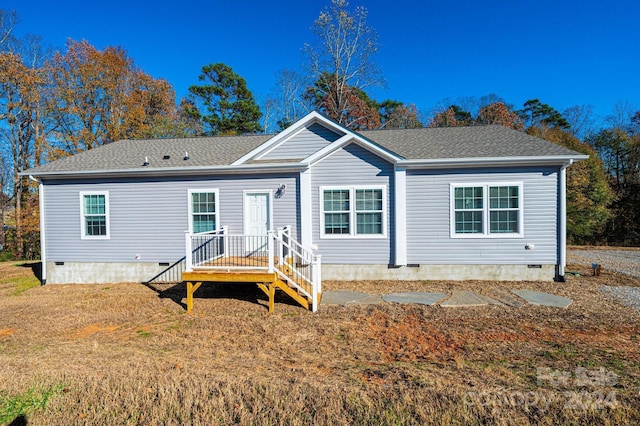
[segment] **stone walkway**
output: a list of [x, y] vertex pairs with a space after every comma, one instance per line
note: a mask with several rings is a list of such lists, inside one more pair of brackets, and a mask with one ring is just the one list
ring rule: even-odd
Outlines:
[[465, 307], [495, 305], [503, 305], [518, 308], [528, 303], [530, 304], [563, 308], [567, 308], [573, 301], [572, 299], [532, 290], [515, 290], [509, 291], [498, 289], [491, 289], [487, 292], [492, 296], [483, 295], [472, 291], [454, 291], [449, 295], [442, 293], [416, 292], [396, 293], [381, 296], [347, 290], [327, 291], [322, 296], [322, 305], [340, 305], [344, 306], [377, 304], [385, 302], [391, 303], [433, 305], [437, 304], [443, 307]]

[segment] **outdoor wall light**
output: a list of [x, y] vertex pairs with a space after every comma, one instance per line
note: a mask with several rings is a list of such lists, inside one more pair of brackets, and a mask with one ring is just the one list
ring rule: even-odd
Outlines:
[[275, 193], [275, 198], [280, 198], [283, 196], [284, 196], [286, 189], [286, 184], [281, 184], [277, 189]]

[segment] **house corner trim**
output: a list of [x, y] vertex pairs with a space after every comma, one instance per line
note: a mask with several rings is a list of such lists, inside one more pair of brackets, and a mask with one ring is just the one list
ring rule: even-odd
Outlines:
[[310, 250], [313, 243], [312, 232], [313, 232], [312, 225], [312, 200], [311, 169], [308, 168], [300, 172], [300, 221], [301, 225], [300, 234], [300, 240], [301, 244], [305, 249]]
[[396, 167], [394, 172], [395, 194], [395, 266], [407, 266], [407, 209], [406, 186], [406, 169], [402, 168]]

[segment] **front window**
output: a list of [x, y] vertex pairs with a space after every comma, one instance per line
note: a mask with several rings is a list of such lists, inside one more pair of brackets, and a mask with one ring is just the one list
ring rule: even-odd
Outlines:
[[90, 193], [84, 192], [80, 194], [82, 226], [82, 239], [109, 239], [109, 234], [108, 196], [108, 192], [94, 192]]
[[386, 237], [386, 192], [384, 187], [341, 187], [339, 188], [320, 188], [321, 220], [321, 237], [353, 236], [364, 237]]
[[519, 186], [494, 186], [489, 188], [489, 233], [519, 233]]
[[455, 184], [451, 186], [451, 236], [459, 238], [490, 237], [523, 237], [522, 183], [508, 183], [506, 184], [477, 184], [473, 185]]
[[383, 193], [382, 189], [356, 189], [356, 234], [363, 235], [363, 234], [374, 235], [378, 235], [383, 234]]
[[456, 233], [483, 233], [483, 213], [484, 209], [483, 202], [483, 187], [459, 187], [454, 189], [455, 203], [455, 227]]
[[210, 191], [190, 191], [190, 204], [191, 228], [193, 233], [209, 232], [217, 229], [217, 191]]
[[324, 230], [325, 234], [350, 234], [351, 230], [350, 215], [351, 208], [350, 205], [350, 190], [326, 190], [324, 193], [324, 212], [325, 223]]

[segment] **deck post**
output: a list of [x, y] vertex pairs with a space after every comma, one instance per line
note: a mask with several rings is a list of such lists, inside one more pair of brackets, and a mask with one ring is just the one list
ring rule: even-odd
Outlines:
[[185, 265], [186, 271], [192, 271], [192, 266], [193, 268], [192, 261], [191, 239], [191, 235], [189, 231], [185, 231], [185, 248], [186, 252], [185, 261]]
[[284, 259], [284, 249], [283, 236], [284, 232], [283, 228], [278, 228], [277, 231], [278, 253], [278, 265], [280, 268], [283, 263]]
[[312, 282], [313, 286], [312, 291], [312, 312], [316, 312], [318, 308], [319, 302], [319, 297], [322, 291], [321, 276], [321, 255], [317, 255], [313, 257], [312, 266]]
[[286, 242], [288, 246], [289, 247], [285, 247], [286, 251], [284, 254], [285, 258], [290, 256], [291, 238], [291, 232], [292, 226], [290, 225], [286, 225], [284, 229], [284, 235], [286, 238]]
[[268, 272], [271, 273], [274, 271], [274, 231], [272, 230], [268, 230], [267, 232], [268, 266]]
[[187, 313], [191, 312], [193, 308], [193, 295], [197, 289], [201, 286], [202, 282], [187, 282]]
[[230, 256], [229, 255], [229, 250], [228, 252], [229, 246], [229, 241], [227, 237], [226, 237], [228, 233], [228, 226], [223, 226], [222, 228], [224, 253], [224, 257]]

